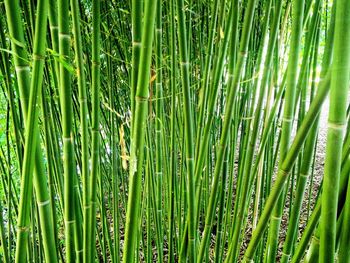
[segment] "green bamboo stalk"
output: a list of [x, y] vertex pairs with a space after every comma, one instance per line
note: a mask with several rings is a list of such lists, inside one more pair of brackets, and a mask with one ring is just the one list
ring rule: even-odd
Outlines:
[[[51, 0], [50, 0], [48, 18], [49, 16], [49, 21], [51, 38], [52, 48], [56, 54], [59, 54], [59, 33], [58, 22], [57, 5], [57, 1]], [[57, 93], [59, 93], [58, 89], [59, 75], [59, 64], [58, 59], [54, 60], [52, 64], [53, 72], [55, 74], [52, 74], [55, 85], [56, 90], [57, 88]]]
[[171, 134], [170, 153], [170, 160], [169, 183], [169, 219], [169, 235], [168, 239], [169, 245], [169, 262], [171, 263], [175, 262], [175, 241], [176, 234], [174, 237], [175, 223], [175, 198], [177, 199], [175, 195], [176, 179], [176, 144], [175, 135], [176, 107], [176, 48], [174, 43], [176, 38], [175, 25], [175, 11], [174, 0], [171, 0], [169, 8], [170, 10], [170, 22], [171, 26], [170, 31], [170, 49], [171, 71], [170, 75], [171, 97], [171, 119], [170, 130]]
[[[92, 123], [91, 130], [92, 136], [91, 161], [90, 188], [88, 192], [89, 194], [89, 201], [88, 208], [90, 208], [90, 213], [88, 216], [88, 235], [89, 235], [86, 246], [87, 251], [84, 252], [89, 254], [86, 259], [92, 263], [95, 259], [95, 251], [96, 247], [95, 244], [96, 236], [95, 238], [96, 220], [97, 186], [97, 180], [100, 174], [100, 123], [99, 124], [100, 116], [100, 51], [100, 42], [101, 28], [100, 30], [101, 19], [100, 0], [93, 0], [92, 11], [93, 16], [92, 21], [93, 25], [92, 42], [92, 112]], [[102, 184], [101, 180], [99, 184]], [[102, 211], [100, 211], [101, 215]]]
[[134, 122], [137, 126], [133, 128], [132, 133], [130, 164], [129, 191], [128, 200], [125, 231], [125, 238], [123, 258], [123, 262], [134, 262], [135, 252], [137, 246], [136, 242], [137, 234], [138, 217], [140, 208], [140, 198], [144, 153], [144, 141], [146, 117], [149, 94], [149, 78], [151, 62], [153, 36], [155, 17], [156, 13], [157, 1], [147, 1], [145, 4], [145, 9], [142, 32], [140, 63], [137, 85], [135, 100], [135, 109]]
[[350, 186], [350, 179], [348, 182], [346, 200], [344, 208], [344, 215], [343, 222], [340, 229], [341, 229], [341, 234], [337, 233], [337, 237], [340, 236], [339, 246], [338, 257], [339, 262], [349, 262], [350, 256], [349, 247], [349, 238], [350, 234], [349, 225], [346, 223], [349, 222], [350, 214], [349, 202], [350, 194], [350, 189], [349, 184]]
[[[135, 114], [135, 96], [137, 89], [137, 83], [139, 71], [140, 56], [142, 45], [141, 47], [142, 27], [142, 18], [143, 0], [132, 0], [132, 61], [131, 84], [131, 113], [133, 117]], [[133, 120], [136, 118], [132, 118]]]
[[328, 120], [328, 125], [325, 166], [325, 170], [322, 197], [322, 204], [320, 230], [320, 257], [319, 262], [333, 262], [335, 258], [336, 225], [338, 197], [342, 147], [343, 142], [344, 130], [346, 123], [346, 110], [348, 90], [350, 62], [350, 58], [349, 45], [343, 43], [349, 43], [350, 39], [350, 17], [349, 15], [350, 5], [349, 1], [339, 0], [336, 3], [336, 11], [334, 41], [334, 60], [331, 71], [332, 76], [330, 94], [330, 104]]
[[[45, 147], [47, 159], [48, 178], [49, 192], [50, 199], [52, 206], [52, 212], [51, 210], [52, 215], [53, 225], [56, 226], [58, 222], [56, 215], [58, 214], [59, 210], [60, 209], [56, 209], [55, 200], [56, 193], [55, 192], [55, 186], [54, 179], [55, 175], [54, 168], [54, 160], [52, 152], [52, 136], [51, 132], [50, 127], [51, 112], [49, 112], [47, 100], [46, 99], [47, 95], [42, 97], [42, 104], [44, 120], [45, 139], [46, 141]], [[63, 251], [59, 251], [58, 240], [58, 229], [54, 227], [54, 236], [56, 247], [56, 251], [57, 255]], [[45, 94], [44, 87], [42, 93]]]
[[162, 193], [164, 172], [163, 163], [164, 159], [163, 150], [163, 125], [164, 121], [163, 114], [163, 88], [162, 83], [163, 79], [162, 68], [163, 59], [162, 52], [162, 2], [158, 0], [157, 5], [157, 13], [155, 31], [156, 59], [156, 78], [155, 82], [156, 96], [155, 123], [156, 143], [156, 171], [155, 171], [157, 179], [157, 216], [156, 216], [158, 227], [158, 261], [161, 262], [163, 261], [163, 224]]
[[84, 68], [83, 52], [81, 32], [80, 19], [79, 2], [76, 0], [71, 0], [72, 18], [73, 23], [74, 43], [76, 66], [76, 73], [78, 80], [79, 96], [80, 108], [81, 138], [81, 173], [83, 184], [83, 215], [84, 220], [83, 227], [83, 251], [79, 251], [79, 253], [83, 253], [83, 259], [85, 263], [89, 260], [87, 258], [89, 254], [87, 246], [89, 237], [88, 226], [88, 220], [89, 210], [87, 205], [89, 196], [88, 181], [88, 176], [89, 172], [88, 163], [89, 158], [88, 147], [88, 122], [87, 118], [88, 112], [87, 105], [86, 84]]
[[[3, 218], [1, 215], [0, 220], [0, 239], [3, 251], [2, 259], [5, 263], [9, 263], [10, 261], [10, 250], [8, 250], [7, 241], [6, 242], [5, 231]], [[3, 208], [0, 199], [0, 213], [3, 214]]]
[[[75, 258], [74, 243], [74, 231], [76, 222], [75, 217], [74, 185], [75, 169], [74, 149], [73, 128], [72, 94], [71, 79], [71, 74], [64, 64], [60, 63], [59, 67], [60, 71], [60, 102], [62, 114], [62, 132], [64, 167], [64, 211], [65, 233], [66, 257], [66, 262], [74, 262]], [[60, 0], [58, 3], [58, 14], [59, 36], [59, 48], [60, 54], [67, 64], [70, 62], [70, 43], [69, 20], [67, 17], [69, 10], [69, 0]]]

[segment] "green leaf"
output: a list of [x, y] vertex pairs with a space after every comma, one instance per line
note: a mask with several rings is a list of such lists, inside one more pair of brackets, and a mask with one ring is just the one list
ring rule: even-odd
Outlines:
[[119, 9], [120, 11], [126, 14], [130, 14], [130, 12], [124, 9], [120, 8]]

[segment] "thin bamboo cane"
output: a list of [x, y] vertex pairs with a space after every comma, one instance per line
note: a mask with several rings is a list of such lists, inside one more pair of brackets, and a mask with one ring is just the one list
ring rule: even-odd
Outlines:
[[95, 0], [92, 5], [93, 23], [92, 46], [92, 115], [92, 125], [91, 127], [92, 131], [91, 166], [90, 181], [88, 186], [89, 202], [87, 206], [89, 210], [88, 213], [88, 227], [87, 231], [89, 236], [87, 240], [85, 253], [88, 253], [85, 259], [88, 262], [94, 261], [95, 257], [95, 244], [94, 240], [96, 240], [95, 235], [96, 224], [97, 182], [100, 172], [100, 122], [99, 124], [100, 116], [100, 51], [100, 27], [101, 19], [100, 0]]
[[145, 9], [142, 33], [140, 65], [138, 77], [135, 101], [135, 111], [134, 120], [137, 127], [133, 129], [132, 141], [131, 145], [130, 168], [129, 191], [127, 210], [125, 240], [123, 258], [123, 262], [134, 262], [135, 252], [136, 249], [137, 229], [133, 229], [138, 225], [138, 216], [140, 208], [140, 197], [143, 165], [144, 149], [144, 141], [146, 116], [149, 93], [149, 78], [151, 61], [152, 49], [153, 34], [156, 11], [157, 1], [149, 1], [145, 3]]
[[349, 46], [343, 44], [350, 42], [350, 28], [349, 9], [350, 11], [349, 1], [338, 0], [336, 3], [336, 11], [334, 41], [334, 61], [331, 69], [332, 73], [330, 96], [330, 105], [328, 123], [325, 169], [322, 199], [322, 206], [320, 228], [320, 258], [319, 262], [333, 262], [335, 259], [335, 253], [336, 225], [338, 197], [342, 147], [344, 134], [344, 130], [346, 122], [346, 110], [349, 79], [350, 57], [348, 52], [344, 52], [344, 48], [349, 52]]
[[[89, 175], [88, 162], [89, 157], [88, 148], [88, 134], [87, 105], [86, 84], [84, 68], [83, 54], [80, 24], [80, 19], [78, 1], [72, 0], [71, 2], [72, 12], [74, 37], [75, 59], [77, 63], [76, 70], [78, 81], [79, 92], [80, 110], [81, 134], [81, 154], [82, 158], [81, 169], [81, 173], [83, 184], [83, 211], [84, 215], [83, 238], [83, 250], [79, 253], [83, 253], [84, 261], [87, 262], [88, 253], [86, 251], [88, 250], [87, 246], [88, 242], [88, 218], [89, 212], [87, 204], [88, 204], [89, 191], [88, 186], [88, 173]], [[76, 256], [79, 258], [79, 255]]]

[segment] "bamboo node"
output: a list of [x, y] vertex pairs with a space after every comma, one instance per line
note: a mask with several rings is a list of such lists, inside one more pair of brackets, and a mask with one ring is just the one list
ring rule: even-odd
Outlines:
[[29, 69], [31, 68], [27, 65], [23, 66], [15, 66], [16, 72], [27, 71], [31, 70]]
[[330, 129], [339, 130], [343, 130], [345, 128], [345, 124], [343, 123], [339, 123], [341, 124], [329, 121], [328, 122], [328, 128]]
[[252, 262], [252, 261], [251, 257], [244, 255], [244, 258], [246, 262]]
[[63, 33], [59, 33], [59, 37], [65, 39], [69, 39], [70, 41], [70, 34]]
[[248, 52], [244, 51], [240, 51], [239, 53], [241, 57], [246, 58], [248, 54]]
[[308, 177], [308, 174], [302, 173], [300, 173], [300, 176], [306, 178]]
[[147, 102], [148, 101], [148, 97], [140, 96], [135, 96], [135, 100], [138, 102]]
[[30, 227], [26, 226], [18, 226], [18, 230], [21, 232], [29, 232]]
[[71, 142], [71, 137], [64, 137], [62, 138], [63, 142]]
[[33, 56], [33, 60], [45, 60], [45, 56], [38, 54], [34, 54]]
[[314, 237], [312, 238], [315, 242], [319, 244], [320, 243], [320, 239], [316, 236], [312, 236]]
[[132, 45], [135, 46], [141, 47], [141, 42], [134, 41], [133, 43], [132, 41]]
[[289, 123], [293, 121], [293, 118], [285, 118], [285, 117], [281, 120], [284, 122], [289, 122]]
[[75, 222], [75, 220], [66, 220], [65, 223], [66, 225], [70, 224], [74, 224]]
[[281, 220], [281, 217], [277, 217], [272, 215], [271, 218], [275, 220]]
[[40, 202], [38, 201], [37, 203], [39, 207], [42, 207], [48, 205], [50, 203], [50, 199], [46, 200], [42, 202]]
[[80, 103], [87, 103], [87, 98], [85, 97], [80, 97], [79, 100]]
[[289, 172], [284, 170], [285, 169], [280, 169], [280, 172], [282, 176], [286, 176], [290, 173]]

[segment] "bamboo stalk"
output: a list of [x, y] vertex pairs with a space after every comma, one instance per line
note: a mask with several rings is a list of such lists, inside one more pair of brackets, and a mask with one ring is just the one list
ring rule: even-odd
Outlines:
[[149, 79], [152, 50], [153, 32], [155, 20], [157, 1], [149, 1], [145, 3], [145, 9], [142, 33], [140, 64], [135, 100], [135, 112], [134, 119], [136, 127], [131, 131], [133, 132], [131, 145], [129, 191], [128, 202], [127, 208], [125, 240], [123, 258], [123, 262], [134, 262], [136, 247], [138, 217], [140, 208], [140, 198], [144, 153], [144, 133], [146, 121], [147, 105], [149, 94]]
[[[325, 169], [322, 199], [322, 206], [320, 228], [320, 262], [333, 262], [335, 258], [336, 221], [337, 217], [337, 209], [341, 160], [342, 146], [346, 121], [346, 110], [348, 90], [350, 61], [349, 52], [344, 52], [344, 43], [348, 43], [350, 36], [349, 1], [338, 0], [336, 3], [336, 11], [334, 41], [334, 60], [331, 71], [330, 107], [329, 112], [326, 152]], [[345, 46], [347, 51], [349, 46]]]

